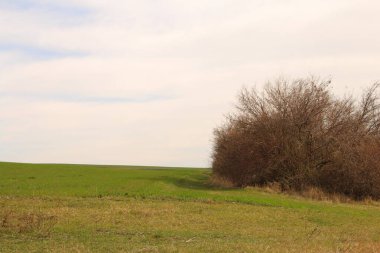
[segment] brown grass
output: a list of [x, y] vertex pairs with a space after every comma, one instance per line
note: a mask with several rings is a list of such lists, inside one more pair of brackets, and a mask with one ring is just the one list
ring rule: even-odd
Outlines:
[[223, 178], [217, 175], [211, 175], [209, 179], [209, 184], [210, 184], [216, 187], [225, 188], [227, 189], [236, 187], [231, 181], [225, 178]]
[[14, 211], [10, 210], [3, 210], [0, 214], [0, 230], [4, 230], [19, 233], [33, 233], [37, 234], [42, 237], [45, 237], [49, 236], [53, 228], [57, 221], [57, 217], [55, 216], [38, 213], [29, 212], [23, 213], [18, 213]]

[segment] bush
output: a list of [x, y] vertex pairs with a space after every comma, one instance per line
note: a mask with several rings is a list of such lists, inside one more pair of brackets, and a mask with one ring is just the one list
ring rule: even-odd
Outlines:
[[291, 81], [281, 80], [266, 85], [262, 93], [258, 94], [255, 89], [244, 88], [239, 95], [239, 102], [235, 113], [227, 117], [226, 123], [215, 130], [215, 136], [212, 168], [214, 177], [219, 177], [230, 181], [237, 186], [261, 186], [278, 182], [283, 190], [291, 190], [302, 191], [314, 186], [331, 193], [341, 193], [359, 199], [367, 197], [380, 198], [380, 104], [376, 92], [380, 84], [376, 83], [365, 92], [361, 100], [357, 101], [351, 97], [341, 98], [334, 97], [329, 88], [330, 82], [312, 78]]

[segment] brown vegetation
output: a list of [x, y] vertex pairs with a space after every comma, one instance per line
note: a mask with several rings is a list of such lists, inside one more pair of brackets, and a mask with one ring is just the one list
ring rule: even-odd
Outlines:
[[213, 171], [214, 177], [219, 177], [230, 181], [237, 186], [257, 185], [261, 186], [273, 183], [279, 183], [282, 190], [290, 190], [303, 191], [312, 187], [316, 187], [331, 193], [338, 193], [359, 199], [370, 197], [380, 199], [380, 103], [376, 92], [380, 86], [377, 82], [365, 92], [361, 100], [357, 101], [351, 97], [341, 98], [334, 97], [329, 89], [330, 81], [322, 81], [312, 78], [289, 82], [285, 80], [278, 80], [265, 86], [263, 93], [259, 94], [255, 89], [243, 89], [240, 94], [237, 112], [229, 116], [226, 124], [215, 130], [215, 140], [213, 158]]
[[3, 230], [7, 230], [20, 233], [30, 233], [34, 232], [40, 236], [44, 237], [48, 236], [51, 232], [56, 222], [56, 217], [54, 216], [37, 213], [28, 213], [18, 214], [13, 211], [5, 211], [0, 214], [0, 232]]

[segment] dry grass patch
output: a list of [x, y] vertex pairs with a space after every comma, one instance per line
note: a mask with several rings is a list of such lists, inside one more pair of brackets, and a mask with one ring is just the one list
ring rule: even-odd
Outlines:
[[[63, 252], [302, 252], [378, 252], [380, 236], [380, 211], [377, 207], [342, 204], [337, 205], [325, 203], [301, 208], [258, 206], [239, 203], [216, 202], [211, 204], [203, 202], [168, 200], [139, 200], [124, 198], [75, 198], [41, 199], [20, 198], [0, 199], [0, 216], [8, 224], [0, 229], [0, 244], [6, 248], [5, 252], [34, 252], [38, 251]], [[41, 237], [32, 231], [38, 231], [49, 216], [59, 217], [54, 226], [54, 232], [47, 237]], [[26, 218], [33, 227], [19, 232], [19, 227], [23, 227]], [[26, 235], [29, 240], [22, 240]]]
[[0, 215], [0, 230], [13, 232], [20, 233], [34, 233], [40, 236], [45, 237], [49, 236], [51, 233], [53, 228], [57, 222], [57, 217], [53, 215], [50, 215], [42, 213], [25, 212], [19, 213], [14, 210], [1, 210]]

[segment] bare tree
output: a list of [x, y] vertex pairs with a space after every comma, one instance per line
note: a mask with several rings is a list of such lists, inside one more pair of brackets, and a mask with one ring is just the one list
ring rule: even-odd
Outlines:
[[290, 81], [280, 79], [273, 83], [268, 83], [260, 94], [254, 89], [243, 88], [240, 94], [236, 112], [229, 116], [225, 124], [215, 130], [215, 139], [213, 157], [213, 172], [215, 176], [229, 180], [237, 186], [256, 185], [263, 185], [275, 182], [280, 183], [283, 189], [303, 190], [309, 187], [318, 187], [331, 192], [343, 193], [358, 198], [369, 196], [380, 198], [380, 106], [377, 91], [380, 85], [376, 83], [364, 93], [362, 100], [357, 102], [351, 97], [340, 99], [334, 97], [329, 90], [330, 80], [325, 81], [313, 78]]

